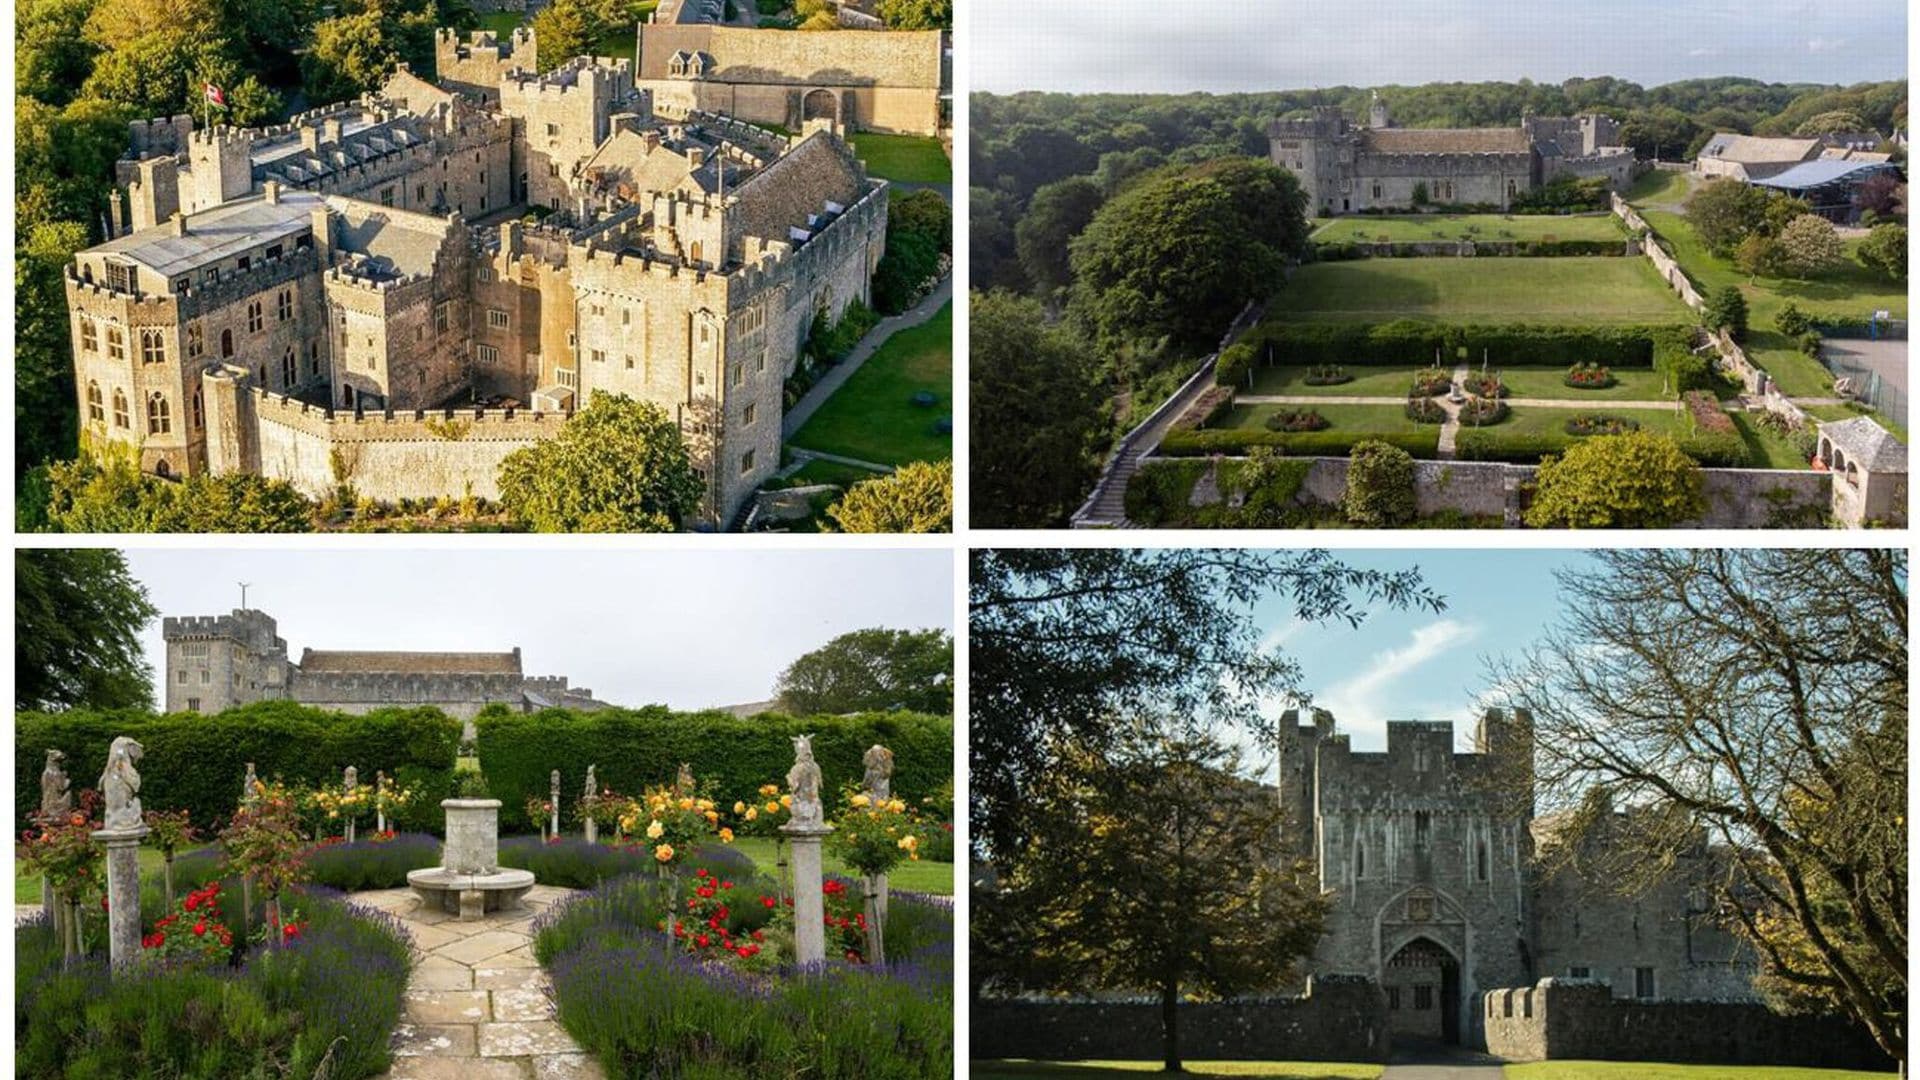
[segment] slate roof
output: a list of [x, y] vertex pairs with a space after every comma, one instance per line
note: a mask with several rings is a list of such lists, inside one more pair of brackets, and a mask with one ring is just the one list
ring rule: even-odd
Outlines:
[[87, 250], [91, 253], [119, 255], [170, 278], [277, 240], [294, 237], [311, 229], [311, 211], [322, 203], [322, 196], [309, 192], [283, 189], [276, 204], [268, 202], [264, 195], [256, 195], [186, 217], [185, 235], [175, 236], [171, 223], [163, 223], [104, 242]]
[[1821, 140], [1814, 138], [1804, 139], [1768, 138], [1730, 133], [1716, 133], [1701, 150], [1699, 156], [1743, 164], [1762, 164], [1803, 161], [1814, 154], [1821, 146]]
[[1869, 473], [1907, 473], [1907, 447], [1871, 418], [1862, 416], [1841, 421], [1820, 423], [1817, 429], [1851, 462]]
[[1531, 142], [1522, 128], [1443, 129], [1393, 128], [1363, 129], [1362, 134], [1367, 150], [1377, 153], [1394, 154], [1450, 154], [1473, 153], [1498, 154], [1525, 154], [1532, 150]]
[[503, 653], [381, 651], [340, 651], [305, 649], [298, 665], [304, 673], [353, 674], [417, 674], [438, 675], [503, 674], [518, 675], [522, 672], [518, 651]]

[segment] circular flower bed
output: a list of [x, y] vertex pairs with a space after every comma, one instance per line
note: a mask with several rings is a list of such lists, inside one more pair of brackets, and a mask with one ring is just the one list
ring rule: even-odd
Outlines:
[[1266, 420], [1265, 425], [1268, 430], [1276, 432], [1307, 432], [1323, 430], [1331, 426], [1331, 422], [1312, 409], [1300, 409], [1275, 413]]
[[1607, 366], [1591, 362], [1573, 364], [1563, 378], [1564, 385], [1576, 389], [1604, 389], [1616, 385], [1617, 381]]
[[1449, 392], [1452, 386], [1452, 375], [1450, 371], [1438, 368], [1428, 368], [1415, 373], [1413, 384], [1412, 393], [1427, 396], [1441, 395]]
[[1460, 407], [1459, 420], [1461, 424], [1474, 427], [1489, 426], [1500, 422], [1507, 418], [1510, 410], [1506, 403], [1496, 398], [1484, 397], [1472, 397]]
[[1508, 392], [1499, 375], [1495, 374], [1469, 374], [1462, 382], [1467, 393], [1480, 398], [1491, 399], [1505, 398]]
[[1303, 381], [1305, 385], [1316, 386], [1338, 385], [1353, 381], [1353, 376], [1341, 365], [1316, 365], [1311, 367]]
[[1417, 392], [1409, 395], [1405, 407], [1405, 414], [1410, 421], [1422, 424], [1443, 424], [1447, 418], [1447, 413], [1440, 403], [1432, 397]]
[[1578, 436], [1605, 435], [1617, 435], [1640, 429], [1640, 425], [1635, 421], [1627, 418], [1597, 414], [1578, 414], [1567, 421], [1564, 427], [1568, 434]]

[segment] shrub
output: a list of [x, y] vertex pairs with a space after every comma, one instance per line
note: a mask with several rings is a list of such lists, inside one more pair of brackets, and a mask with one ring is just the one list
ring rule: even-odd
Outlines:
[[1689, 416], [1690, 433], [1681, 445], [1683, 450], [1701, 464], [1716, 467], [1740, 467], [1748, 464], [1750, 455], [1737, 427], [1713, 395], [1702, 391], [1689, 391], [1683, 395], [1683, 404]]
[[1229, 347], [1220, 354], [1215, 367], [1215, 381], [1218, 386], [1236, 387], [1245, 384], [1257, 359], [1255, 346], [1242, 341]]
[[1572, 364], [1563, 379], [1563, 384], [1573, 389], [1604, 389], [1616, 385], [1617, 381], [1611, 373], [1611, 369], [1604, 365], [1588, 362]]
[[1404, 411], [1408, 419], [1421, 424], [1444, 424], [1448, 418], [1445, 408], [1432, 397], [1421, 392], [1417, 389], [1408, 395]]
[[1561, 433], [1519, 433], [1497, 429], [1468, 428], [1457, 432], [1455, 445], [1456, 457], [1461, 460], [1503, 462], [1525, 464], [1537, 463], [1545, 456], [1566, 450], [1574, 441]]
[[1416, 372], [1413, 377], [1412, 395], [1434, 396], [1448, 393], [1452, 386], [1452, 372], [1446, 369], [1437, 367], [1428, 367]]
[[1125, 495], [1125, 506], [1128, 519], [1138, 524], [1154, 527], [1183, 523], [1191, 517], [1190, 498], [1195, 485], [1211, 466], [1208, 461], [1150, 459], [1130, 477]]
[[[16, 927], [16, 1074], [21, 1076], [174, 1077], [258, 1077], [263, 1062], [275, 1062], [285, 1076], [314, 1076], [331, 1056], [330, 1078], [356, 1080], [381, 1073], [390, 1064], [389, 1042], [400, 1017], [410, 962], [408, 937], [393, 917], [350, 906], [326, 890], [307, 890], [296, 900], [303, 917], [300, 936], [281, 947], [253, 950], [236, 967], [145, 965], [111, 978], [101, 955], [63, 972], [58, 964], [59, 946], [44, 915]], [[237, 905], [240, 888], [229, 884], [221, 899]], [[238, 910], [222, 909], [231, 926]]]
[[1306, 385], [1315, 386], [1322, 386], [1343, 384], [1352, 381], [1353, 377], [1343, 366], [1335, 364], [1312, 365], [1303, 380]]
[[1394, 527], [1412, 521], [1416, 513], [1415, 466], [1413, 458], [1403, 450], [1381, 441], [1367, 441], [1356, 445], [1351, 453], [1347, 482], [1342, 508], [1349, 522], [1362, 527]]
[[1781, 308], [1776, 317], [1775, 324], [1779, 332], [1791, 338], [1797, 338], [1808, 332], [1812, 326], [1812, 318], [1790, 301]]
[[1880, 273], [1894, 281], [1905, 281], [1907, 276], [1908, 238], [1906, 227], [1898, 224], [1875, 224], [1857, 250], [1857, 258], [1865, 266]]
[[1818, 357], [1823, 341], [1822, 336], [1816, 331], [1809, 331], [1800, 336], [1797, 343], [1800, 350], [1806, 355], [1812, 357]]
[[1431, 365], [1437, 352], [1446, 357], [1455, 357], [1461, 347], [1495, 365], [1515, 366], [1562, 365], [1588, 361], [1617, 367], [1651, 367], [1657, 335], [1674, 327], [1662, 324], [1603, 326], [1504, 324], [1442, 324], [1403, 320], [1381, 323], [1264, 322], [1247, 340], [1270, 349], [1291, 364]]
[[54, 714], [22, 714], [17, 720], [16, 815], [24, 822], [37, 810], [39, 770], [47, 749], [61, 749], [73, 762], [104, 763], [112, 738], [125, 734], [142, 743], [143, 802], [152, 809], [185, 810], [202, 829], [215, 829], [236, 811], [247, 762], [255, 762], [259, 777], [301, 785], [334, 784], [345, 766], [354, 764], [364, 776], [383, 768], [407, 786], [420, 786], [424, 797], [397, 818], [399, 829], [440, 826], [438, 803], [449, 784], [462, 724], [433, 708], [384, 708], [362, 715], [335, 713], [282, 701], [255, 703], [214, 715], [69, 712]]
[[1748, 304], [1741, 290], [1736, 285], [1727, 285], [1711, 294], [1706, 300], [1702, 309], [1702, 324], [1712, 331], [1726, 330], [1735, 342], [1744, 341], [1748, 328]]
[[1609, 435], [1618, 435], [1637, 430], [1641, 427], [1638, 422], [1628, 418], [1595, 414], [1577, 414], [1565, 423], [1564, 429], [1568, 434], [1576, 436]]
[[1708, 357], [1693, 351], [1693, 332], [1689, 329], [1671, 328], [1655, 338], [1655, 369], [1664, 376], [1672, 392], [1711, 388], [1715, 381], [1714, 365]]
[[830, 788], [863, 775], [862, 754], [877, 742], [895, 751], [894, 791], [911, 800], [936, 791], [951, 775], [953, 727], [951, 718], [901, 712], [798, 718], [772, 712], [744, 719], [722, 711], [676, 713], [662, 706], [577, 712], [555, 708], [529, 715], [493, 705], [478, 715], [478, 754], [482, 769], [513, 825], [533, 829], [521, 808], [528, 798], [548, 792], [550, 770], [561, 770], [564, 791], [578, 792], [587, 767], [596, 764], [599, 783], [616, 791], [638, 791], [673, 777], [680, 763], [690, 763], [696, 776], [727, 803], [786, 773], [793, 761], [792, 735], [814, 733], [813, 750]]
[[1665, 528], [1699, 516], [1706, 508], [1699, 467], [1670, 437], [1643, 431], [1624, 435], [1598, 437], [1582, 441], [1558, 457], [1547, 457], [1540, 465], [1534, 499], [1525, 516], [1528, 525], [1538, 528]]
[[1325, 430], [1331, 426], [1331, 422], [1315, 410], [1308, 408], [1301, 408], [1277, 412], [1267, 417], [1264, 426], [1271, 432], [1308, 432]]

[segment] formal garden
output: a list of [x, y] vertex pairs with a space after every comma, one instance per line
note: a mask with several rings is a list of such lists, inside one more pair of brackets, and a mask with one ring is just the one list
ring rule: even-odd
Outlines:
[[543, 1077], [944, 1077], [952, 1074], [952, 719], [903, 713], [807, 718], [638, 710], [523, 714], [492, 706], [477, 718], [478, 755], [457, 764], [461, 722], [431, 709], [381, 709], [358, 717], [272, 702], [209, 716], [74, 712], [20, 716], [15, 770], [20, 840], [16, 903], [43, 905], [15, 928], [19, 1076], [424, 1078], [520, 1067]]

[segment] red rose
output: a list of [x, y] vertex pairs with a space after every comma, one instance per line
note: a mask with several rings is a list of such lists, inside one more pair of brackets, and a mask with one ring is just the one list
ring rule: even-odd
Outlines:
[[695, 938], [695, 944], [699, 947], [704, 948], [709, 946], [710, 942], [710, 938], [705, 934], [701, 934]]
[[195, 924], [192, 929], [193, 934], [197, 937], [204, 937], [208, 927], [204, 921], [200, 921]]
[[761, 899], [764, 907], [771, 910], [777, 906], [777, 901], [772, 896], [763, 896]]
[[723, 889], [730, 889], [734, 888], [734, 883], [730, 881], [723, 881], [721, 887]]

